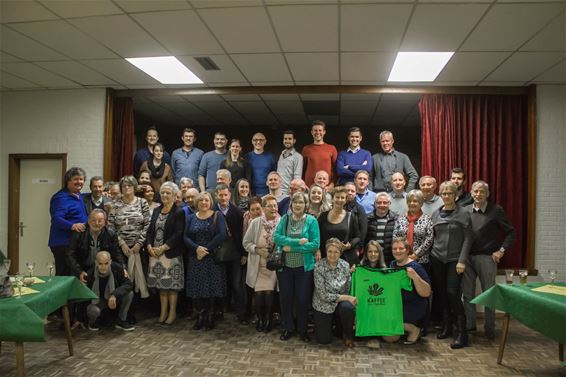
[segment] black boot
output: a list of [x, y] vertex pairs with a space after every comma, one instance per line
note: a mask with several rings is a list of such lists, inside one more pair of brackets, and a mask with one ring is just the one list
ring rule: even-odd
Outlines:
[[255, 309], [257, 317], [256, 330], [256, 331], [260, 332], [264, 330], [265, 323], [264, 310], [265, 305], [264, 304], [264, 294], [261, 292], [257, 292], [254, 297], [255, 301]]
[[446, 339], [452, 336], [453, 332], [453, 324], [452, 317], [449, 311], [445, 311], [443, 314], [443, 319], [444, 321], [443, 326], [441, 332], [437, 334], [437, 339]]
[[459, 349], [468, 346], [468, 336], [466, 326], [466, 319], [465, 315], [459, 315], [457, 319], [457, 327], [458, 331], [455, 337], [453, 343], [449, 346], [453, 349]]
[[205, 330], [210, 330], [214, 329], [215, 321], [215, 313], [214, 309], [215, 305], [214, 298], [210, 299], [208, 299], [206, 304], [204, 318], [205, 316], [204, 326]]
[[273, 298], [273, 294], [271, 293], [267, 293], [265, 297], [264, 314], [264, 320], [265, 318], [264, 326], [264, 330], [262, 330], [266, 333], [269, 333], [272, 329], [272, 312]]
[[203, 328], [204, 324], [204, 312], [202, 308], [202, 304], [200, 299], [194, 299], [193, 302], [193, 312], [196, 316], [196, 320], [193, 326], [193, 330], [200, 330]]

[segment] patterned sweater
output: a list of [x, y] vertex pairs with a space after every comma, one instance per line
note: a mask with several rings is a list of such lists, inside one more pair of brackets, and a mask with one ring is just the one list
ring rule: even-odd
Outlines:
[[128, 204], [124, 203], [121, 199], [117, 201], [113, 202], [111, 210], [108, 217], [108, 222], [109, 228], [115, 231], [118, 236], [119, 245], [122, 246], [124, 243], [131, 247], [136, 243], [143, 247], [145, 242], [150, 222], [150, 211], [148, 203], [145, 199], [136, 197], [132, 203]]
[[[434, 236], [431, 217], [425, 214], [423, 214], [415, 221], [413, 233], [413, 252], [418, 258], [417, 260], [419, 264], [425, 264], [429, 262], [429, 256], [433, 243]], [[395, 223], [393, 235], [394, 238], [401, 237], [407, 238], [409, 226], [409, 222], [406, 216], [399, 216]]]

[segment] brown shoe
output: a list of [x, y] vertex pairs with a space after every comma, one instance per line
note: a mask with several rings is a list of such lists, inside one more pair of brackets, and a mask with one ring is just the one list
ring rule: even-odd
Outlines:
[[343, 339], [343, 341], [344, 347], [348, 348], [352, 348], [354, 347], [353, 340], [351, 339]]

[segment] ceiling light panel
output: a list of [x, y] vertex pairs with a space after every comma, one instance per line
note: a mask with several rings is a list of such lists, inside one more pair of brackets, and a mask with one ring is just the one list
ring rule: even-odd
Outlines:
[[155, 79], [164, 84], [201, 84], [204, 82], [199, 78], [178, 60], [173, 56], [164, 56], [162, 57], [128, 58], [126, 60]]
[[389, 82], [430, 82], [434, 81], [455, 52], [399, 52], [396, 58], [388, 79]]

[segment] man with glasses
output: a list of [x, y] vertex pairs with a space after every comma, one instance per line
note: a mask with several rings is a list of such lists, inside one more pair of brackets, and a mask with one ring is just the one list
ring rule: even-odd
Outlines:
[[265, 195], [270, 192], [266, 184], [268, 174], [272, 171], [277, 171], [277, 166], [275, 158], [273, 154], [269, 152], [265, 152], [266, 138], [264, 134], [260, 133], [257, 133], [252, 136], [253, 151], [247, 153], [246, 158], [250, 164], [252, 169], [252, 176], [251, 189], [254, 195], [261, 196]]

